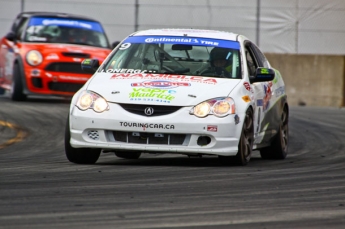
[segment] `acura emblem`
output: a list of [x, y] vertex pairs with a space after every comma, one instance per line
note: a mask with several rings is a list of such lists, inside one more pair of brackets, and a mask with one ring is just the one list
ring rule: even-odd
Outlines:
[[148, 116], [152, 115], [154, 113], [154, 109], [151, 107], [146, 107], [144, 111], [144, 113]]

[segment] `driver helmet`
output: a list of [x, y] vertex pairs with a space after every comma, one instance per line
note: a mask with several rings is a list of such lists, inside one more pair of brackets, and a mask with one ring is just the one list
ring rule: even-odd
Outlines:
[[216, 47], [212, 49], [210, 53], [210, 63], [211, 67], [213, 67], [217, 75], [230, 75], [232, 70], [232, 53], [230, 49]]

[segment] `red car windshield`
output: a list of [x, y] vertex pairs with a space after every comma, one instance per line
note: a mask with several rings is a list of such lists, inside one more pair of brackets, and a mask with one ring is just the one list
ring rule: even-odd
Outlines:
[[109, 44], [103, 29], [99, 22], [76, 19], [65, 18], [39, 17], [32, 17], [29, 22], [27, 28], [25, 32], [25, 36], [24, 41], [28, 42], [51, 43], [81, 44], [86, 45], [108, 48]]

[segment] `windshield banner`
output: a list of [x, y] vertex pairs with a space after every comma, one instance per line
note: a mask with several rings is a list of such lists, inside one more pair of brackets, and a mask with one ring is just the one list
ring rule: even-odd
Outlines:
[[103, 33], [103, 30], [100, 24], [101, 23], [90, 21], [81, 20], [75, 19], [71, 19], [65, 18], [67, 19], [58, 18], [34, 17], [30, 19], [29, 26], [41, 25], [46, 26], [64, 26], [68, 27], [79, 28], [97, 31]]
[[150, 44], [148, 43], [157, 44], [163, 43], [170, 44], [180, 44], [184, 45], [203, 46], [215, 47], [230, 48], [239, 50], [240, 46], [238, 42], [225, 40], [214, 39], [195, 37], [188, 37], [168, 36], [132, 36], [134, 37], [129, 37], [122, 43], [145, 43]]

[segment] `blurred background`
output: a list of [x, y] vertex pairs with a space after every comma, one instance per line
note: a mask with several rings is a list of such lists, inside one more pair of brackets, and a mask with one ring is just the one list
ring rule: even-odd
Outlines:
[[345, 107], [345, 99], [345, 0], [206, 0], [77, 0], [0, 0], [0, 35], [4, 36], [10, 29], [12, 23], [17, 14], [23, 11], [45, 11], [71, 13], [93, 17], [102, 23], [111, 42], [120, 41], [134, 31], [153, 28], [187, 28], [212, 29], [232, 32], [244, 35], [257, 44], [266, 55], [273, 66], [282, 72], [291, 105]]

